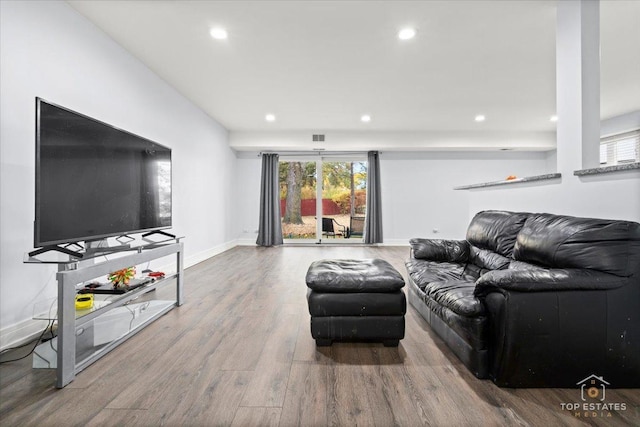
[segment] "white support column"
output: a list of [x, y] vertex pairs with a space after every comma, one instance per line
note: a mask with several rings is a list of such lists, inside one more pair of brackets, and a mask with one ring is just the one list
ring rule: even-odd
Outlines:
[[557, 112], [559, 119], [557, 125], [557, 155], [558, 171], [566, 177], [572, 176], [575, 170], [599, 167], [600, 117], [600, 33], [599, 0], [564, 0], [558, 2], [557, 14], [556, 61]]

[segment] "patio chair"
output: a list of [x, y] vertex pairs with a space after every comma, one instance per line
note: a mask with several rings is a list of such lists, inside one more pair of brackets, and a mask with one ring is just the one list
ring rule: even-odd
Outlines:
[[350, 228], [349, 226], [350, 233], [350, 237], [352, 236], [363, 237], [364, 226], [365, 222], [365, 216], [351, 216], [350, 219]]
[[333, 218], [323, 217], [322, 220], [322, 235], [330, 236], [334, 237], [339, 236], [347, 236], [347, 227], [340, 224]]

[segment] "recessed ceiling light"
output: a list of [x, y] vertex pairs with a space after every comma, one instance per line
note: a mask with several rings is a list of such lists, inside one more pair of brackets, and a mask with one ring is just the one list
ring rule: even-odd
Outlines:
[[558, 116], [556, 115], [554, 115], [550, 117], [550, 121], [553, 122], [557, 122], [558, 120]]
[[486, 120], [486, 117], [483, 115], [477, 115], [474, 120], [477, 122], [482, 122]]
[[402, 40], [408, 40], [414, 38], [416, 34], [416, 30], [413, 28], [405, 28], [401, 30], [400, 30], [398, 34], [398, 38]]
[[362, 115], [361, 117], [361, 121], [364, 122], [370, 122], [371, 120], [371, 119], [370, 115]]
[[213, 28], [210, 30], [210, 34], [214, 39], [218, 40], [222, 40], [227, 39], [228, 35], [227, 31], [225, 29], [221, 28]]
[[265, 119], [266, 121], [270, 122], [274, 122], [276, 118], [274, 114], [266, 114]]

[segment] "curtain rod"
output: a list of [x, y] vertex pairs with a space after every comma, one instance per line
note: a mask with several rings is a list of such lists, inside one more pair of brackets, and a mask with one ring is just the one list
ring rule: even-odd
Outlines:
[[277, 154], [282, 157], [293, 156], [313, 156], [313, 155], [321, 157], [322, 156], [338, 156], [361, 155], [367, 155], [368, 151], [322, 151], [318, 150], [310, 151], [290, 151], [285, 150], [281, 151], [263, 151], [258, 154], [259, 157], [265, 154]]

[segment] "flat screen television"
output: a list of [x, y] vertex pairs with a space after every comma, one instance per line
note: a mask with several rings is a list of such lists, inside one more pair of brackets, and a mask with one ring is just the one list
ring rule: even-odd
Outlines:
[[165, 229], [172, 226], [171, 155], [170, 148], [36, 97], [36, 170], [34, 247], [54, 247], [59, 244], [103, 239], [107, 237]]

